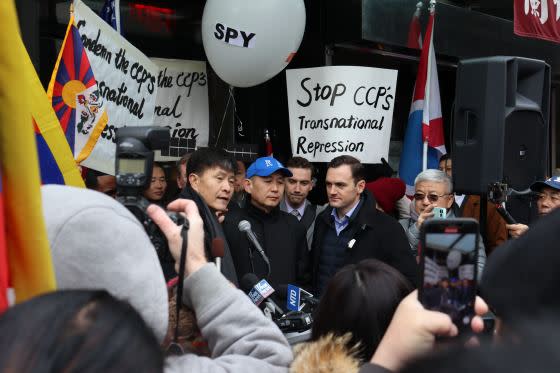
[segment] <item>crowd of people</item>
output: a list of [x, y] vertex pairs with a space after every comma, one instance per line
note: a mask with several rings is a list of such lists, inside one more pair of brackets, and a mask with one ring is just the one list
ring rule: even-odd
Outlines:
[[[329, 161], [324, 179], [328, 202], [322, 206], [308, 199], [319, 177], [312, 163], [301, 157], [290, 158], [284, 165], [272, 156], [259, 158], [248, 164], [233, 159], [221, 149], [205, 148], [183, 156], [176, 164], [176, 189], [162, 164], [154, 164], [150, 181], [141, 195], [151, 204], [145, 212], [167, 239], [168, 260], [163, 262], [140, 221], [114, 198], [118, 190], [114, 177], [88, 169], [84, 176], [88, 190], [48, 184], [42, 187], [43, 211], [59, 290], [14, 306], [0, 315], [0, 371], [11, 372], [289, 372], [394, 372], [502, 370], [525, 372], [538, 367], [553, 370], [558, 364], [552, 341], [560, 325], [557, 315], [560, 299], [556, 294], [558, 255], [553, 251], [559, 235], [560, 178], [556, 177], [534, 183], [530, 189], [535, 193], [540, 219], [529, 227], [522, 224], [506, 225], [494, 208], [488, 208], [485, 235], [478, 239], [476, 277], [452, 284], [458, 298], [472, 298], [473, 284], [479, 285], [469, 332], [457, 337], [459, 330], [448, 314], [426, 309], [418, 299], [417, 289], [423, 280], [418, 258], [422, 226], [440, 210], [449, 218], [469, 216], [479, 220], [480, 197], [454, 194], [451, 157], [441, 158], [439, 170], [426, 170], [417, 176], [412, 200], [406, 198], [403, 182], [386, 174], [372, 181], [361, 161], [347, 154]], [[245, 292], [238, 289], [249, 273], [266, 280], [278, 293], [289, 284], [305, 289], [318, 299], [308, 341], [291, 346], [279, 327], [254, 304]], [[183, 214], [189, 224], [176, 224], [164, 210]], [[490, 315], [498, 321], [491, 328], [483, 322]], [[437, 344], [454, 346], [448, 349], [433, 348]], [[493, 356], [504, 365], [493, 366]], [[247, 233], [247, 225], [259, 244]], [[542, 340], [539, 331], [549, 333]]]

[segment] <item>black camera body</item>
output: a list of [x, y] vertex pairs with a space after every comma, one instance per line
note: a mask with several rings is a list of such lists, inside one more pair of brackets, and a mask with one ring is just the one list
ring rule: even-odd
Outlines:
[[488, 185], [488, 200], [496, 204], [501, 204], [507, 202], [508, 192], [508, 185], [500, 182], [496, 182]]
[[[146, 211], [150, 203], [143, 195], [144, 190], [150, 185], [152, 175], [155, 150], [161, 150], [169, 145], [170, 134], [166, 127], [126, 127], [117, 129], [116, 140], [115, 172], [117, 189], [117, 201], [124, 205], [142, 224], [156, 250], [161, 263], [174, 261], [169, 251], [167, 240], [157, 225], [151, 220]], [[185, 219], [179, 214], [172, 212], [167, 212], [168, 216], [178, 225], [182, 225]]]
[[[497, 212], [500, 214], [507, 224], [517, 224], [516, 220], [512, 217], [510, 213], [506, 210], [505, 205], [507, 201], [510, 194], [512, 194], [513, 190], [509, 189], [507, 184], [498, 182], [488, 185], [488, 200], [495, 204]], [[524, 193], [515, 193], [518, 194], [525, 194]]]
[[292, 311], [278, 319], [274, 320], [276, 324], [283, 333], [302, 332], [307, 330], [311, 328], [313, 321], [312, 313], [308, 313], [299, 311]]

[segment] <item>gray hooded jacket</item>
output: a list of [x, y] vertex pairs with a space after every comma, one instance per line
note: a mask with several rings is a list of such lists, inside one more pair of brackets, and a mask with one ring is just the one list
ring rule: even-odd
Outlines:
[[[57, 185], [42, 186], [43, 209], [57, 282], [59, 289], [104, 289], [116, 297], [127, 301], [136, 308], [161, 342], [167, 332], [168, 316], [168, 296], [163, 274], [154, 248], [141, 225], [125, 207], [104, 194], [89, 190]], [[279, 329], [254, 306], [245, 294], [230, 284], [217, 270], [213, 264], [208, 264], [184, 280], [184, 299], [196, 312], [198, 325], [209, 346], [211, 358], [197, 356], [189, 354], [166, 359], [166, 372], [287, 372], [293, 357], [290, 346]]]

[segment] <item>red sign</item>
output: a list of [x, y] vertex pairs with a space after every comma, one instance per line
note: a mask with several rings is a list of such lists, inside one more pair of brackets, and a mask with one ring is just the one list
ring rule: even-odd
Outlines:
[[537, 38], [560, 43], [560, 0], [514, 0], [514, 33], [520, 36]]

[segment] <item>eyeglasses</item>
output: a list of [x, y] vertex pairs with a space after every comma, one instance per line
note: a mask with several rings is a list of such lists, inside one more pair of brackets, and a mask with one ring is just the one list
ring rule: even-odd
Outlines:
[[426, 194], [422, 193], [415, 193], [414, 195], [414, 199], [417, 201], [422, 201], [427, 197], [430, 202], [434, 203], [436, 202], [441, 198], [445, 196], [447, 196], [450, 194], [445, 194], [439, 195], [435, 193]]

